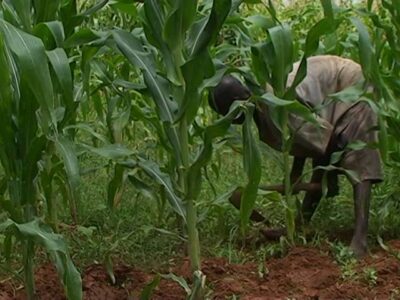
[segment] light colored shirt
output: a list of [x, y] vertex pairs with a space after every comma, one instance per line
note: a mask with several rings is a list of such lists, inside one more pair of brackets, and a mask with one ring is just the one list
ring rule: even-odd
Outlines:
[[[314, 113], [318, 124], [314, 124], [306, 121], [300, 117], [293, 114], [289, 114], [289, 127], [294, 137], [291, 154], [300, 157], [316, 157], [324, 155], [335, 128], [337, 122], [340, 118], [355, 103], [347, 103], [330, 99], [329, 95], [343, 90], [360, 82], [363, 78], [361, 66], [352, 60], [330, 55], [323, 55], [307, 58], [307, 73], [304, 79], [296, 88], [297, 99], [311, 109]], [[276, 149], [281, 151], [281, 135], [279, 131], [273, 124], [267, 106], [261, 106], [261, 111], [255, 120], [259, 129], [260, 139]], [[289, 74], [287, 84], [288, 88], [292, 83], [301, 62], [298, 62], [293, 65], [293, 71]]]

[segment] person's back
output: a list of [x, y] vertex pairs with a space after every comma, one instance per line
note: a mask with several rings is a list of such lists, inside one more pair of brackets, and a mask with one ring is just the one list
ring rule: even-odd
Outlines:
[[[296, 88], [297, 99], [310, 107], [314, 108], [316, 113], [331, 124], [335, 124], [342, 114], [346, 112], [354, 103], [346, 103], [338, 101], [331, 101], [328, 95], [339, 92], [347, 88], [363, 81], [362, 67], [359, 64], [349, 59], [331, 55], [320, 55], [311, 57], [307, 59], [307, 75], [303, 80]], [[293, 65], [293, 70], [289, 75], [287, 85], [290, 86], [293, 81], [300, 63], [298, 62]]]

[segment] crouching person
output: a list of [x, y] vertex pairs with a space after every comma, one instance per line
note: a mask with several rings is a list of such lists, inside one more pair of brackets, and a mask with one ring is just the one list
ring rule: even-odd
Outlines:
[[[329, 165], [333, 152], [343, 151], [338, 167], [349, 170], [356, 174], [358, 178], [348, 177], [353, 188], [355, 219], [355, 228], [350, 247], [359, 258], [367, 253], [368, 219], [372, 185], [382, 180], [382, 173], [380, 155], [378, 150], [370, 146], [378, 144], [377, 133], [377, 116], [366, 102], [346, 103], [332, 99], [328, 96], [364, 81], [360, 65], [351, 60], [335, 56], [324, 55], [307, 58], [307, 73], [304, 79], [296, 88], [296, 98], [303, 104], [315, 111], [318, 125], [307, 122], [294, 115], [289, 115], [289, 126], [294, 135], [291, 153], [294, 157], [291, 175], [292, 183], [296, 182], [301, 176], [306, 159], [311, 157], [314, 169], [310, 183], [321, 184], [323, 176], [327, 175], [327, 196], [332, 197], [338, 194], [338, 171], [334, 170], [324, 174], [324, 170], [317, 167]], [[213, 110], [222, 115], [226, 115], [233, 102], [237, 100], [247, 100], [251, 95], [250, 90], [233, 76], [225, 76], [209, 95], [209, 103]], [[257, 126], [260, 140], [278, 151], [282, 151], [282, 137], [280, 132], [273, 123], [268, 106], [263, 103], [257, 103], [253, 118]], [[307, 191], [302, 203], [302, 214], [306, 223], [310, 220], [323, 194], [321, 189]], [[361, 141], [369, 145], [363, 149], [353, 150], [347, 146], [356, 141]], [[288, 78], [287, 86], [291, 86], [299, 66], [299, 62], [294, 64], [293, 69]], [[233, 123], [242, 123], [245, 119], [240, 115]], [[251, 215], [258, 220], [262, 217], [255, 212]]]

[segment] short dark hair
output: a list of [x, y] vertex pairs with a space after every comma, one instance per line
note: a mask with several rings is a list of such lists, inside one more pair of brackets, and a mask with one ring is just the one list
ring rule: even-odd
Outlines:
[[251, 93], [249, 89], [241, 83], [238, 79], [231, 75], [225, 75], [222, 79], [218, 85], [209, 93], [208, 101], [211, 108], [218, 113], [222, 115], [226, 115], [229, 111], [229, 109], [233, 102], [237, 100], [244, 100], [248, 99], [251, 95]]

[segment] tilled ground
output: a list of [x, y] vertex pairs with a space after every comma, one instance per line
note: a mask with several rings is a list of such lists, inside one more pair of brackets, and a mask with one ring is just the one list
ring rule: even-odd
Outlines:
[[[290, 250], [284, 258], [269, 259], [261, 269], [257, 263], [231, 264], [224, 258], [203, 258], [203, 270], [207, 277], [210, 299], [229, 299], [234, 295], [247, 300], [288, 299], [400, 299], [400, 260], [390, 253], [380, 250], [358, 263], [355, 269], [355, 274], [364, 274], [363, 270], [367, 268], [373, 272], [376, 277], [374, 281], [368, 280], [363, 276], [354, 276], [347, 280], [343, 280], [340, 269], [332, 257], [315, 248], [303, 247], [297, 247]], [[138, 299], [142, 290], [154, 277], [157, 273], [146, 273], [137, 268], [121, 265], [115, 266], [114, 272], [117, 284], [112, 285], [105, 269], [100, 265], [91, 265], [84, 270], [83, 277], [83, 289], [84, 299]], [[36, 283], [39, 299], [65, 299], [54, 268], [48, 264], [37, 269], [36, 276]], [[153, 299], [185, 299], [186, 294], [183, 288], [174, 281], [163, 278], [154, 293]], [[0, 299], [25, 299], [23, 287], [18, 287], [14, 281], [3, 281], [0, 285]], [[190, 281], [189, 264], [187, 260], [183, 260], [165, 273], [171, 272]], [[400, 241], [392, 241], [388, 244], [396, 252], [400, 251]], [[261, 275], [260, 269], [264, 270]]]

